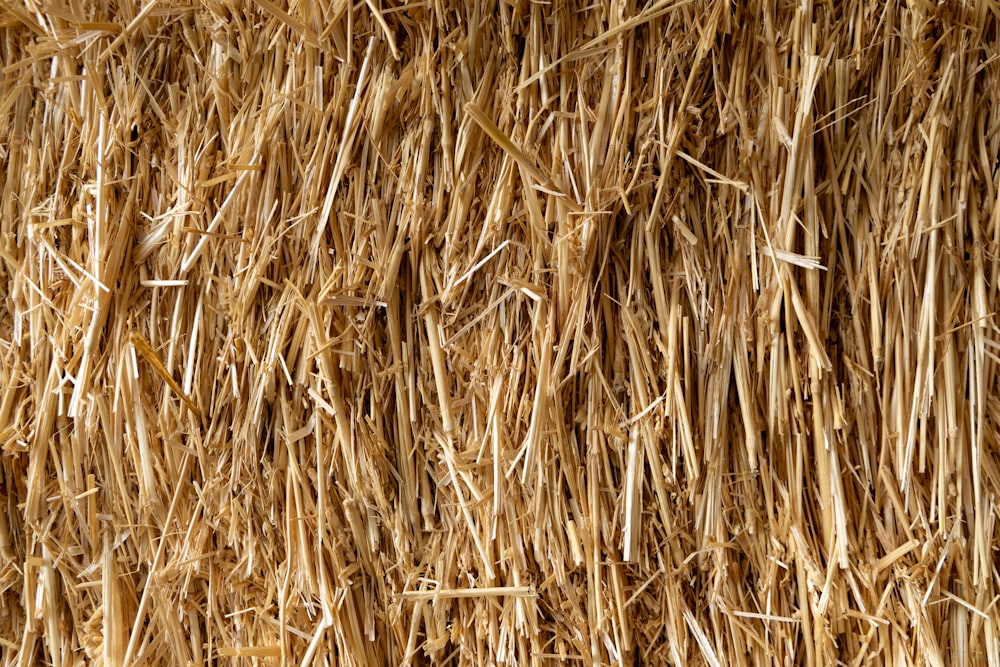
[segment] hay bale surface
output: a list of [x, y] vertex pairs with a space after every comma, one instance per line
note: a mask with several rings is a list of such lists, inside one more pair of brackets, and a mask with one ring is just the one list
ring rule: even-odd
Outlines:
[[0, 14], [0, 642], [3, 665], [547, 665], [1000, 665], [997, 552], [1000, 185], [1000, 13], [995, 2], [692, 2], [302, 1], [2, 0]]

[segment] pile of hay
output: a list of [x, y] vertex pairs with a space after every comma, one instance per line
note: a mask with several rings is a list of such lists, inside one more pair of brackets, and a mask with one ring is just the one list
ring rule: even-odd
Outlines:
[[1000, 371], [1000, 9], [996, 2], [749, 2], [670, 0], [586, 3], [477, 0], [253, 0], [2, 0], [0, 15], [0, 646], [3, 665], [499, 665], [946, 665], [1000, 665], [998, 534]]

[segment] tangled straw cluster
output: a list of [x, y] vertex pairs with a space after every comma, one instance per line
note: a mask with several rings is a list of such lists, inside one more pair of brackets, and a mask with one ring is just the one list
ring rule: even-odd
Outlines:
[[652, 0], [646, 3], [497, 0], [160, 1], [0, 0], [0, 642], [3, 665], [430, 664], [1000, 665], [997, 552], [1000, 187], [1000, 14], [996, 2], [755, 2]]

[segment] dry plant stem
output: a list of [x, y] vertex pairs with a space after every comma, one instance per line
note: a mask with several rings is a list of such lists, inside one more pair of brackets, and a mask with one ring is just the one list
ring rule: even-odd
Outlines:
[[734, 665], [1000, 665], [998, 534], [1000, 374], [1000, 14], [993, 2], [554, 2], [472, 1], [0, 2], [0, 665]]

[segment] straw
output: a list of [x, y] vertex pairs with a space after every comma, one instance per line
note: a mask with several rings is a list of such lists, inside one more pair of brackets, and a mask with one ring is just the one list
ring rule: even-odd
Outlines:
[[363, 2], [1, 1], [0, 13], [0, 665], [774, 665], [1000, 665], [998, 543], [1000, 311], [1000, 15], [994, 2], [747, 2], [672, 0], [626, 3], [367, 0]]

